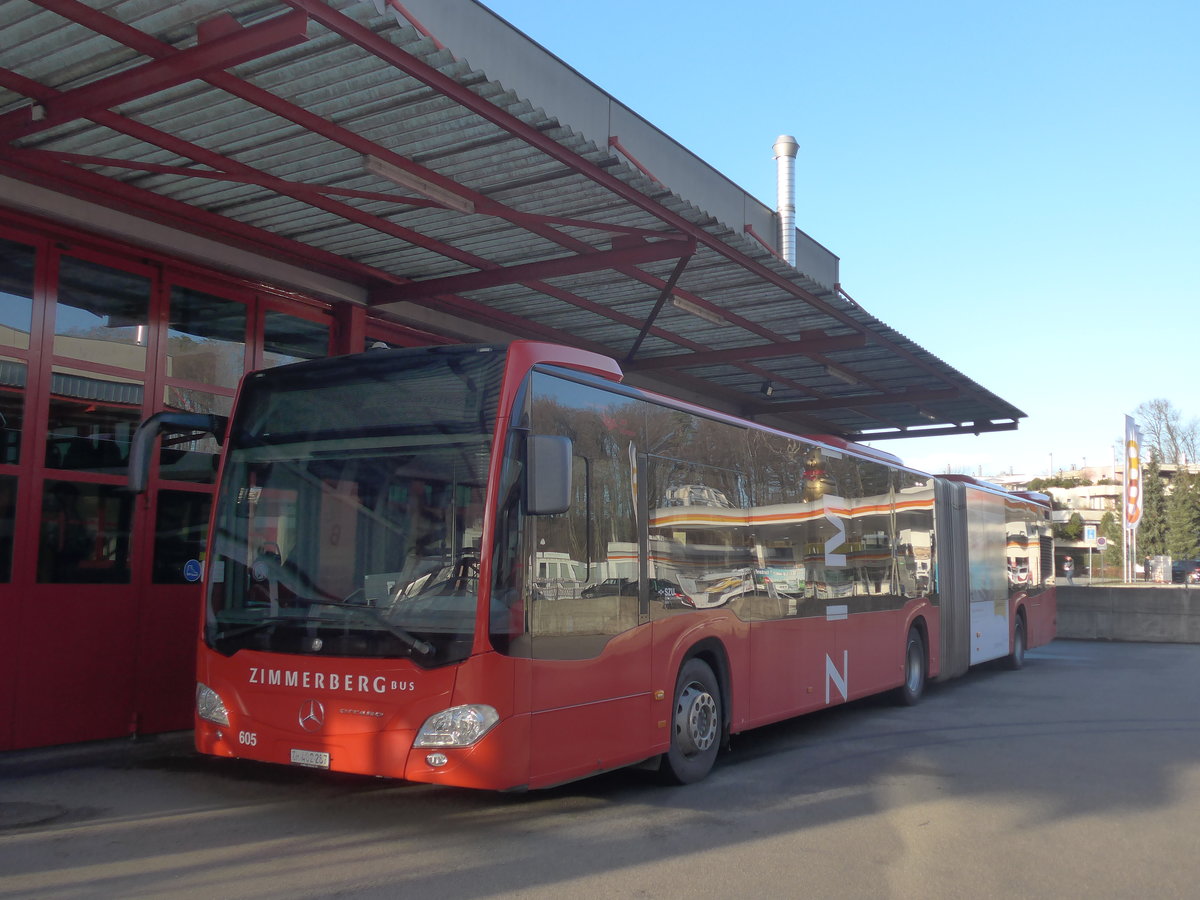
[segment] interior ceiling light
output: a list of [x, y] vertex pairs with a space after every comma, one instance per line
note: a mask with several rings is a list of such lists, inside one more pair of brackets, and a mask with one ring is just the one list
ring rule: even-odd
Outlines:
[[713, 324], [721, 325], [725, 323], [725, 319], [715, 312], [705, 307], [703, 307], [677, 294], [672, 294], [672, 305], [676, 308], [687, 312]]
[[931, 421], [939, 421], [940, 417], [936, 414], [926, 409], [921, 408], [917, 408], [918, 414], [924, 418]]
[[363, 159], [363, 168], [369, 173], [383, 178], [450, 209], [465, 213], [475, 213], [475, 206], [472, 201], [392, 164], [366, 154]]

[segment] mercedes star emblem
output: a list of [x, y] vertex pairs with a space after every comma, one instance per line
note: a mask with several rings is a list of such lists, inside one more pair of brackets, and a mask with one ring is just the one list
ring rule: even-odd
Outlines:
[[299, 724], [305, 731], [312, 732], [318, 731], [323, 727], [325, 711], [323, 706], [318, 700], [310, 699], [302, 704], [299, 714]]

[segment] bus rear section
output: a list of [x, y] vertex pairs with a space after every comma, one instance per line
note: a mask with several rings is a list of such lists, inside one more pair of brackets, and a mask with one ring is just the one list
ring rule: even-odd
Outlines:
[[958, 676], [972, 665], [1003, 658], [1013, 667], [1023, 666], [1025, 650], [1050, 643], [1055, 637], [1057, 612], [1053, 565], [1053, 548], [1049, 500], [1043, 494], [1013, 494], [966, 476], [942, 476], [937, 489], [939, 516], [938, 530], [940, 577], [944, 587], [942, 608], [943, 678]]

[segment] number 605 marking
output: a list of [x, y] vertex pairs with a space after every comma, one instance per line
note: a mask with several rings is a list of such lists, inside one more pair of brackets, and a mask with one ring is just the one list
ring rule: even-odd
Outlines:
[[238, 743], [249, 746], [256, 746], [257, 742], [257, 735], [255, 732], [239, 731], [238, 736]]

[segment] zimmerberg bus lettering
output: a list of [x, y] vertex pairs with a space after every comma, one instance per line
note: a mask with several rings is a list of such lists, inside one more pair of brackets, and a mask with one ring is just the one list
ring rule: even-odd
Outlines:
[[390, 691], [415, 691], [415, 681], [398, 681], [382, 676], [357, 675], [250, 667], [248, 683], [252, 685], [299, 687], [307, 689], [341, 691], [352, 693], [367, 693], [384, 694]]

